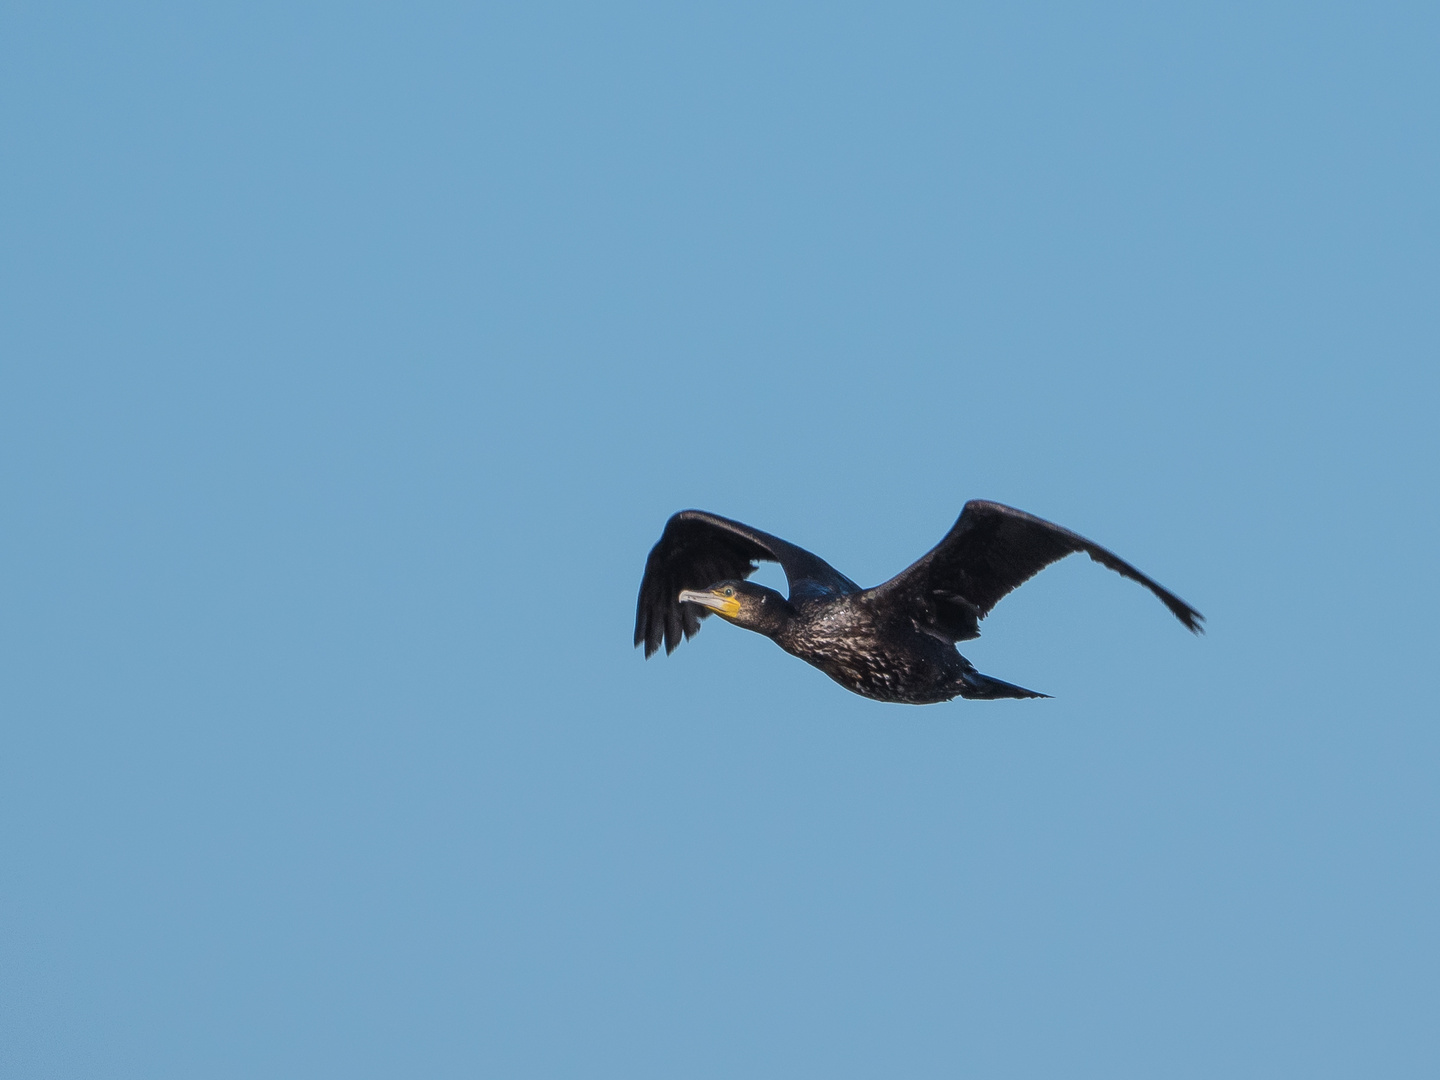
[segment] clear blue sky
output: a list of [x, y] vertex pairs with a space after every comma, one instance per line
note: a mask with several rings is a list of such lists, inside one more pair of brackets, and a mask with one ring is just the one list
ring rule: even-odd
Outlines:
[[[1440, 72], [1434, 4], [1237, 4], [5, 5], [0, 31], [0, 1072], [17, 1078], [374, 1077], [1428, 1077], [1440, 1074], [1440, 712], [1436, 705], [1440, 524]], [[854, 697], [762, 639], [714, 621], [673, 656], [644, 662], [629, 641], [644, 556], [673, 510], [698, 505], [810, 546], [864, 585], [889, 577], [938, 540], [971, 496], [1017, 504], [1108, 544], [1205, 612], [1211, 633], [1193, 639], [1147, 593], [1083, 560], [1056, 565], [1001, 605], [967, 653], [983, 671], [1056, 695], [1048, 701], [885, 706]]]

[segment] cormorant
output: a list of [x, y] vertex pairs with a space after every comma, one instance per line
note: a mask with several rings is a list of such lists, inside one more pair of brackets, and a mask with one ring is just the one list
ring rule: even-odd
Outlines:
[[[702, 619], [713, 611], [732, 623], [768, 636], [786, 651], [821, 669], [848, 690], [879, 701], [924, 705], [954, 699], [1034, 698], [1048, 696], [980, 674], [954, 645], [979, 636], [978, 624], [1004, 596], [1051, 563], [1077, 551], [1150, 589], [1191, 632], [1202, 633], [1200, 613], [1125, 561], [1076, 533], [1022, 511], [993, 502], [972, 499], [940, 543], [896, 577], [865, 590], [809, 551], [747, 525], [699, 510], [684, 510], [672, 516], [648, 557], [638, 599], [634, 641], [650, 658], [664, 642], [667, 654], [698, 631]], [[786, 574], [790, 597], [744, 579], [757, 569], [756, 560], [778, 562]]]

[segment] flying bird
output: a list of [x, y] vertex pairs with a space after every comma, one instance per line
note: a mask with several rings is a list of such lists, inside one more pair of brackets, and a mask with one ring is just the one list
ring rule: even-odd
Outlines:
[[[1203, 633], [1199, 612], [1116, 555], [1072, 531], [995, 501], [971, 500], [941, 542], [897, 576], [866, 590], [807, 550], [742, 523], [699, 510], [684, 510], [672, 516], [648, 557], [638, 599], [634, 641], [650, 658], [664, 642], [667, 654], [693, 635], [712, 612], [729, 622], [764, 635], [857, 694], [887, 703], [928, 704], [954, 699], [1036, 698], [1048, 696], [979, 673], [954, 645], [979, 637], [979, 622], [1009, 593], [1048, 565], [1077, 551], [1149, 589], [1191, 632]], [[759, 561], [776, 561], [786, 574], [790, 596], [746, 580]]]

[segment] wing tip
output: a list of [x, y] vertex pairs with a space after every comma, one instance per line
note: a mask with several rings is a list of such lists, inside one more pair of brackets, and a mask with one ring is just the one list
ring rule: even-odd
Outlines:
[[1180, 622], [1196, 636], [1202, 636], [1207, 632], [1204, 626], [1205, 616], [1187, 604], [1172, 595], [1165, 598], [1166, 605]]

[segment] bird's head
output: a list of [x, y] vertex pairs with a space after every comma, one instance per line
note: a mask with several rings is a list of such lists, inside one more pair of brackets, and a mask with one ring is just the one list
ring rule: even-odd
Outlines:
[[728, 621], [750, 630], [773, 636], [794, 613], [788, 601], [777, 591], [754, 583], [737, 580], [727, 580], [703, 590], [681, 590], [678, 600], [699, 605], [712, 611]]

